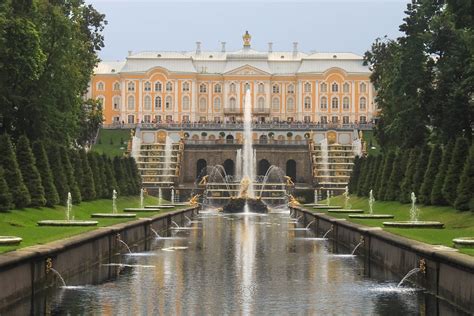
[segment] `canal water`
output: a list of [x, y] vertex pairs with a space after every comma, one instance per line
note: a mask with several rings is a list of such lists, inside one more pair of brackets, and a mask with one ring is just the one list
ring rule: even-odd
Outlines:
[[[85, 276], [72, 280], [66, 280], [68, 287], [54, 289], [37, 296], [27, 303], [32, 312], [40, 314], [101, 315], [268, 315], [282, 314], [339, 315], [405, 315], [438, 313], [439, 303], [436, 298], [419, 289], [410, 287], [396, 288], [399, 278], [375, 267], [367, 268], [367, 262], [358, 256], [348, 256], [352, 249], [339, 249], [340, 254], [335, 253], [332, 242], [319, 239], [310, 231], [293, 222], [288, 213], [260, 215], [228, 215], [208, 213], [195, 217], [186, 230], [173, 230], [168, 237], [154, 240], [150, 251], [128, 254], [117, 255], [115, 265], [103, 265], [90, 273], [98, 277]], [[369, 269], [371, 277], [366, 276]], [[108, 274], [107, 278], [99, 277]]]

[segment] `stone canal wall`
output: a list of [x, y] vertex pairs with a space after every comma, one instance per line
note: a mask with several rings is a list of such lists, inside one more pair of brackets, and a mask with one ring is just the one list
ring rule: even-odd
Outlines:
[[[128, 252], [125, 246], [117, 240], [117, 235], [135, 251], [147, 250], [151, 241], [155, 236], [150, 227], [159, 233], [165, 234], [174, 221], [181, 225], [186, 222], [185, 215], [189, 217], [196, 213], [199, 207], [188, 207], [183, 209], [129, 222], [101, 228], [69, 238], [52, 242], [47, 244], [28, 247], [0, 255], [0, 315], [3, 309], [25, 298], [30, 297], [50, 286], [57, 281], [56, 276], [51, 271], [47, 272], [48, 261], [66, 280], [73, 278], [84, 271], [91, 270], [100, 263], [112, 263], [114, 254]], [[32, 311], [23, 311], [26, 315]]]
[[[337, 219], [321, 213], [314, 213], [301, 207], [290, 207], [293, 211], [297, 212], [297, 216], [303, 215], [301, 221], [303, 226], [316, 219], [310, 228], [320, 237], [332, 227], [332, 231], [326, 236], [337, 244], [349, 249], [354, 248], [363, 237], [364, 243], [357, 249], [357, 254], [362, 255], [369, 264], [373, 263], [384, 267], [402, 278], [408, 271], [419, 266], [422, 261], [426, 268], [425, 272], [416, 274], [410, 280], [421, 286], [441, 299], [459, 307], [469, 313], [474, 313], [474, 258], [464, 254], [459, 253], [448, 247], [432, 245], [412, 240], [386, 232], [376, 227], [369, 227], [349, 222], [343, 219]], [[438, 315], [449, 313], [449, 309], [444, 311], [441, 305], [438, 309]], [[370, 267], [368, 271], [370, 277]]]

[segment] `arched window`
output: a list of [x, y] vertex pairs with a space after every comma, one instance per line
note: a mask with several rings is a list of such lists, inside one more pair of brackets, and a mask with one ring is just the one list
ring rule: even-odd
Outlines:
[[165, 100], [165, 109], [168, 110], [172, 109], [172, 107], [173, 105], [171, 96], [167, 96]]
[[166, 85], [166, 92], [172, 92], [173, 90], [173, 86], [172, 82], [167, 82]]
[[144, 110], [146, 111], [150, 111], [152, 106], [152, 100], [150, 96], [148, 94], [146, 97], [145, 95], [144, 102]]
[[344, 97], [343, 100], [343, 109], [345, 110], [349, 110], [350, 106], [349, 98], [348, 97]]
[[222, 86], [220, 84], [216, 84], [214, 87], [214, 93], [221, 93], [222, 91]]
[[292, 159], [291, 159], [286, 162], [286, 175], [290, 177], [293, 182], [296, 182], [297, 171], [296, 166], [296, 161]]
[[327, 84], [326, 83], [322, 83], [321, 86], [321, 91], [322, 93], [326, 93], [327, 91]]
[[[206, 170], [207, 165], [207, 161], [204, 159], [198, 159], [196, 163], [196, 177], [199, 182], [207, 173]], [[193, 138], [194, 140], [194, 135]], [[197, 136], [196, 134], [195, 136]]]
[[161, 110], [162, 106], [162, 98], [159, 96], [158, 95], [155, 99], [155, 109]]
[[259, 175], [264, 176], [270, 167], [270, 163], [265, 159], [263, 159], [258, 162], [257, 171], [257, 175]]
[[311, 98], [308, 96], [304, 98], [304, 107], [306, 110], [311, 109]]
[[350, 87], [349, 83], [345, 82], [347, 83], [344, 83], [343, 88], [343, 92], [345, 93], [349, 93], [350, 91]]
[[102, 82], [98, 82], [97, 85], [97, 90], [99, 91], [103, 91], [104, 89], [104, 83]]
[[321, 109], [326, 110], [327, 108], [327, 97], [323, 96], [324, 97], [321, 97], [320, 103], [320, 107]]
[[288, 85], [287, 89], [287, 93], [289, 94], [293, 94], [294, 92], [294, 86], [295, 85], [291, 84], [289, 85]]
[[121, 97], [119, 96], [114, 96], [113, 101], [113, 109], [116, 110], [120, 110], [121, 108]]
[[190, 90], [190, 86], [189, 82], [184, 82], [182, 86], [182, 91], [185, 92], [189, 92]]
[[128, 110], [134, 110], [135, 108], [135, 100], [134, 96], [128, 96], [128, 100], [127, 105]]
[[214, 100], [214, 111], [218, 112], [219, 111], [221, 110], [221, 99], [218, 97], [217, 96]]
[[207, 99], [205, 98], [201, 98], [199, 101], [199, 111], [202, 112], [206, 112], [207, 110]]
[[149, 82], [145, 82], [144, 87], [144, 91], [151, 91], [151, 83]]
[[120, 90], [120, 83], [119, 82], [115, 82], [113, 88], [113, 90], [117, 91]]
[[155, 82], [155, 92], [162, 92], [162, 83], [160, 82]]
[[224, 161], [223, 166], [225, 171], [227, 175], [229, 175], [233, 176], [235, 174], [235, 170], [234, 165], [235, 167], [234, 161], [230, 159], [228, 159]]
[[207, 85], [205, 84], [201, 84], [199, 88], [199, 92], [202, 93], [207, 93]]
[[262, 97], [260, 97], [257, 102], [257, 105], [258, 109], [263, 110], [265, 106], [265, 99]]
[[273, 111], [279, 111], [280, 109], [280, 99], [278, 97], [274, 97], [272, 100], [272, 107]]
[[275, 93], [280, 93], [280, 89], [279, 86], [280, 85], [274, 84], [272, 88], [272, 92]]
[[310, 93], [311, 91], [311, 83], [307, 82], [306, 82], [304, 86], [304, 92], [306, 93]]
[[331, 90], [333, 93], [337, 93], [339, 88], [338, 89], [338, 84], [334, 82], [331, 87]]
[[265, 88], [263, 83], [259, 83], [258, 88], [258, 93], [263, 93], [265, 92]]
[[360, 100], [359, 104], [360, 108], [361, 111], [365, 111], [366, 109], [366, 99], [365, 97], [361, 97]]
[[236, 99], [232, 97], [231, 99], [230, 97], [229, 105], [230, 109], [235, 110], [236, 108]]
[[128, 91], [135, 91], [135, 83], [133, 82], [129, 82], [128, 85]]
[[338, 99], [337, 97], [333, 97], [332, 100], [331, 105], [332, 103], [332, 109], [338, 109]]
[[236, 87], [235, 83], [231, 83], [229, 89], [230, 87], [230, 92], [233, 93], [237, 92], [236, 91]]
[[294, 111], [294, 99], [291, 97], [290, 96], [287, 100], [287, 111]]
[[182, 103], [183, 111], [188, 111], [190, 108], [190, 100], [188, 96], [184, 96], [183, 99]]
[[359, 92], [362, 93], [366, 93], [366, 85], [365, 83], [361, 83], [359, 87]]

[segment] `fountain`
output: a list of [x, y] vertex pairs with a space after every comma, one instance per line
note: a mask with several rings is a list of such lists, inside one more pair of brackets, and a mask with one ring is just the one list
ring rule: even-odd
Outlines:
[[121, 236], [118, 232], [116, 236], [117, 241], [124, 245], [127, 249], [130, 254], [133, 252], [131, 250], [127, 243], [125, 243], [121, 238]]
[[341, 209], [341, 206], [334, 205], [330, 205], [331, 193], [329, 189], [328, 190], [327, 188], [326, 193], [327, 196], [326, 201], [327, 199], [326, 204], [318, 204], [314, 206], [313, 207], [313, 208], [318, 209], [328, 209], [326, 210], [333, 209]]
[[230, 213], [239, 213], [251, 211], [259, 213], [268, 213], [268, 208], [267, 206], [260, 197], [256, 197], [254, 188], [255, 178], [255, 154], [253, 149], [252, 128], [252, 115], [251, 94], [249, 88], [246, 92], [244, 104], [244, 131], [243, 140], [242, 163], [242, 179], [240, 183], [239, 195], [237, 198], [231, 197], [230, 201], [223, 207], [223, 212]]
[[419, 266], [409, 271], [402, 279], [398, 284], [397, 287], [401, 287], [402, 284], [413, 275], [420, 272], [421, 273], [426, 274], [426, 263], [424, 259], [421, 259], [419, 262]]
[[112, 198], [112, 213], [94, 213], [90, 216], [93, 218], [132, 218], [136, 217], [136, 214], [130, 213], [118, 213], [116, 199], [117, 201], [117, 192], [114, 188]]
[[158, 190], [158, 205], [161, 205], [162, 203], [163, 196], [162, 195], [162, 190], [161, 186]]
[[369, 219], [379, 219], [394, 218], [394, 215], [388, 214], [374, 214], [373, 211], [373, 205], [375, 201], [375, 199], [373, 195], [373, 190], [371, 189], [369, 193], [369, 198], [368, 203], [369, 201], [369, 214], [359, 214], [349, 215], [350, 218]]
[[453, 239], [453, 243], [456, 248], [474, 248], [474, 237], [458, 237]]
[[0, 246], [12, 246], [17, 245], [22, 242], [22, 238], [14, 236], [0, 236]]
[[327, 235], [331, 232], [333, 231], [334, 227], [334, 225], [331, 225], [330, 229], [327, 231], [325, 233], [322, 237], [323, 238], [327, 238]]
[[152, 229], [154, 228], [150, 226], [151, 233], [152, 231], [156, 237], [157, 238], [161, 238], [161, 237], [155, 229]]
[[419, 210], [416, 204], [416, 197], [414, 192], [412, 192], [411, 195], [410, 221], [407, 221], [382, 222], [385, 227], [409, 228], [435, 228], [440, 229], [444, 227], [443, 223], [435, 221], [420, 221], [418, 217], [419, 217]]
[[70, 192], [68, 192], [66, 209], [65, 212], [65, 219], [63, 220], [45, 220], [39, 221], [36, 223], [40, 226], [95, 226], [99, 223], [97, 221], [83, 220], [75, 220], [73, 215], [72, 206], [72, 197]]
[[319, 203], [319, 198], [320, 200], [321, 193], [318, 193], [318, 191], [316, 188], [314, 191], [314, 203], [308, 203], [303, 205], [308, 206], [327, 206], [327, 204], [323, 204]]
[[45, 266], [46, 270], [46, 274], [50, 273], [48, 272], [53, 272], [61, 282], [63, 287], [65, 287], [67, 286], [65, 281], [64, 279], [58, 271], [53, 268], [52, 264], [52, 260], [51, 258], [47, 258], [46, 260], [46, 264]]
[[145, 190], [146, 189], [142, 188], [140, 190], [140, 207], [138, 208], [124, 208], [124, 212], [157, 212], [161, 211], [160, 208], [154, 207], [156, 206], [150, 207], [146, 207], [144, 201]]
[[235, 173], [236, 179], [241, 180], [242, 176], [242, 149], [237, 149], [236, 156], [236, 164]]
[[359, 243], [356, 245], [351, 253], [351, 255], [355, 255], [355, 253], [359, 247], [365, 243], [365, 240], [363, 236], [361, 236], [360, 239]]
[[360, 209], [351, 209], [351, 205], [349, 204], [350, 196], [349, 191], [347, 185], [343, 194], [345, 202], [344, 208], [342, 209], [329, 209], [328, 212], [333, 213], [363, 213], [364, 211]]

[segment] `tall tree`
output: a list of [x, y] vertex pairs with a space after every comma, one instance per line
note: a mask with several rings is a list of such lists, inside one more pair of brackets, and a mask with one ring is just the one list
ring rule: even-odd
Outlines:
[[0, 211], [5, 211], [11, 209], [13, 206], [13, 200], [6, 181], [4, 172], [3, 167], [0, 166]]
[[418, 198], [420, 202], [426, 205], [431, 204], [431, 194], [433, 187], [434, 182], [439, 169], [439, 166], [441, 162], [442, 155], [442, 151], [439, 145], [436, 145], [432, 147], [427, 168], [427, 169], [424, 175], [424, 179], [420, 191], [419, 198]]
[[110, 198], [112, 195], [114, 189], [118, 191], [119, 189], [115, 177], [113, 169], [114, 167], [112, 162], [104, 153], [101, 157], [101, 158], [104, 164], [105, 174], [105, 184], [106, 182], [104, 193], [104, 198]]
[[52, 207], [59, 203], [59, 198], [58, 193], [55, 186], [51, 169], [46, 152], [41, 142], [38, 141], [33, 143], [32, 149], [36, 160], [36, 165], [41, 177], [41, 182], [44, 189], [46, 202], [45, 206]]
[[462, 137], [457, 139], [447, 172], [446, 178], [445, 179], [442, 190], [443, 196], [450, 205], [454, 205], [457, 195], [457, 189], [461, 175], [463, 170], [464, 164], [469, 153], [469, 146], [467, 140]]
[[411, 150], [406, 167], [404, 174], [404, 177], [401, 183], [400, 188], [399, 201], [402, 203], [409, 203], [411, 194], [414, 190], [413, 185], [414, 174], [415, 174], [417, 162], [419, 158], [420, 152], [420, 148], [415, 148]]
[[465, 163], [464, 167], [457, 190], [457, 196], [454, 205], [456, 209], [464, 211], [469, 210], [474, 211], [474, 149], [474, 145], [471, 145], [468, 158]]
[[384, 165], [383, 172], [381, 178], [379, 191], [378, 189], [377, 194], [377, 199], [382, 201], [385, 197], [386, 192], [389, 179], [393, 167], [393, 163], [395, 159], [395, 151], [391, 151], [386, 154], [388, 155], [387, 156]]
[[102, 195], [101, 177], [99, 168], [98, 163], [96, 157], [96, 153], [90, 152], [87, 155], [88, 162], [91, 169], [94, 181], [96, 196], [97, 197], [101, 197]]
[[361, 160], [359, 156], [356, 156], [353, 162], [353, 168], [350, 179], [349, 180], [348, 186], [349, 192], [353, 194], [356, 193], [357, 189], [357, 184], [361, 169], [360, 171]]
[[385, 194], [384, 200], [390, 201], [397, 200], [400, 194], [400, 184], [403, 179], [406, 166], [406, 161], [407, 161], [405, 152], [398, 150], [396, 153], [396, 158], [395, 158]]
[[96, 199], [96, 195], [94, 179], [92, 172], [92, 170], [89, 164], [86, 152], [83, 149], [79, 151], [79, 155], [81, 160], [83, 173], [83, 177], [81, 190], [81, 194], [84, 201], [88, 201]]
[[82, 199], [80, 189], [75, 177], [74, 169], [71, 163], [70, 157], [71, 153], [65, 146], [60, 146], [59, 149], [60, 154], [64, 172], [66, 177], [69, 189], [71, 194], [72, 202], [75, 204], [79, 204]]
[[61, 205], [66, 205], [68, 194], [70, 190], [68, 183], [67, 176], [64, 169], [58, 145], [50, 145], [47, 149], [48, 157], [50, 164], [55, 186], [59, 197], [59, 201]]
[[8, 185], [10, 193], [12, 194], [14, 206], [18, 208], [23, 208], [29, 205], [31, 201], [30, 195], [28, 190], [23, 180], [17, 161], [14, 149], [10, 138], [7, 134], [0, 135], [0, 165], [4, 170], [5, 179]]
[[44, 206], [46, 202], [44, 189], [40, 175], [40, 174], [36, 166], [36, 162], [31, 149], [29, 141], [23, 134], [19, 139], [17, 145], [17, 159], [20, 170], [25, 184], [28, 189], [31, 198], [30, 205], [34, 207], [39, 207]]
[[447, 201], [445, 199], [443, 195], [442, 189], [444, 184], [447, 173], [448, 168], [451, 160], [452, 154], [454, 147], [454, 143], [455, 142], [451, 141], [444, 147], [442, 160], [438, 170], [439, 170], [436, 176], [431, 194], [431, 205], [447, 205]]
[[424, 175], [426, 171], [429, 160], [431, 149], [428, 145], [426, 145], [422, 147], [420, 155], [418, 161], [416, 162], [415, 171], [413, 177], [413, 190], [417, 196], [419, 195], [422, 183], [423, 183]]

